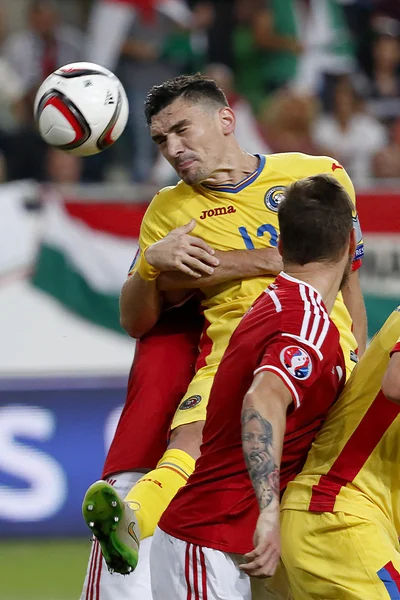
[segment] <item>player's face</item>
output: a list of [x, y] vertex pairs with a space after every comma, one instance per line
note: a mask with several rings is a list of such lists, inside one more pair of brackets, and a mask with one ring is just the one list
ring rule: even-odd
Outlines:
[[150, 129], [151, 137], [159, 147], [160, 151], [176, 171], [181, 179], [189, 185], [195, 185], [209, 178], [218, 168], [226, 141], [226, 132], [222, 113], [231, 109], [219, 109], [200, 102], [195, 104], [179, 98], [152, 118]]
[[257, 468], [260, 462], [260, 453], [266, 453], [271, 442], [266, 434], [264, 429], [258, 419], [254, 418], [248, 421], [243, 427], [242, 438], [243, 450], [246, 457], [252, 467]]

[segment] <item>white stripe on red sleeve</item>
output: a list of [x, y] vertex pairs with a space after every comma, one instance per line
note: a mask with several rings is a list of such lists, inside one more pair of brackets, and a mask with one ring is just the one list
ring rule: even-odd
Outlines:
[[285, 373], [277, 367], [273, 365], [263, 365], [254, 370], [254, 375], [255, 375], [263, 371], [270, 371], [278, 374], [286, 385], [292, 394], [296, 408], [300, 407], [300, 401], [299, 396], [296, 389], [294, 385], [286, 373]]

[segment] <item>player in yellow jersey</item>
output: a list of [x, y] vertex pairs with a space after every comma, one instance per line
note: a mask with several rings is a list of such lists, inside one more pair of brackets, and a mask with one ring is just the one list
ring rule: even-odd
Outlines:
[[400, 480], [399, 476], [400, 452], [400, 306], [391, 315], [371, 343], [352, 375], [340, 397], [331, 410], [310, 451], [303, 471], [288, 486], [282, 502], [282, 555], [295, 600], [325, 599], [346, 600], [400, 599]]
[[[193, 469], [198, 456], [209, 393], [220, 360], [235, 328], [252, 303], [273, 280], [280, 269], [280, 262], [276, 248], [278, 239], [277, 207], [287, 185], [304, 177], [322, 173], [333, 175], [345, 187], [354, 203], [354, 190], [348, 175], [338, 163], [329, 157], [314, 157], [298, 153], [264, 156], [246, 154], [238, 145], [234, 136], [235, 118], [222, 92], [214, 82], [200, 76], [182, 76], [153, 88], [147, 98], [146, 115], [152, 138], [182, 179], [177, 185], [160, 191], [152, 201], [143, 220], [140, 236], [140, 252], [121, 294], [121, 323], [133, 337], [140, 337], [156, 323], [164, 305], [163, 292], [175, 293], [174, 302], [182, 301], [196, 289], [200, 289], [206, 325], [202, 337], [197, 371], [172, 420], [170, 444], [158, 467], [140, 480], [127, 497], [127, 502], [138, 509], [135, 514], [141, 538], [151, 535], [162, 512]], [[348, 372], [353, 368], [357, 343], [352, 333], [351, 313], [358, 346], [363, 349], [366, 333], [365, 312], [356, 271], [345, 289], [346, 307], [340, 294], [331, 316], [341, 332], [341, 342]], [[89, 491], [84, 504], [85, 519], [97, 530], [103, 528], [101, 519], [94, 519], [93, 491], [100, 493], [97, 487]], [[358, 245], [354, 265], [355, 272], [362, 256], [362, 235], [354, 212]], [[310, 316], [315, 308], [312, 301], [309, 305]], [[106, 534], [103, 546], [110, 542], [110, 536]], [[114, 497], [117, 508], [121, 512], [119, 501]], [[133, 552], [132, 567], [137, 558]], [[135, 430], [132, 439], [135, 444]]]

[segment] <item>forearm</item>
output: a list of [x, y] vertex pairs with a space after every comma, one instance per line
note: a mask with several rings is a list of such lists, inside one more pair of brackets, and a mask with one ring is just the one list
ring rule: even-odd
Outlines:
[[359, 281], [358, 272], [353, 272], [350, 276], [347, 284], [343, 287], [342, 292], [344, 302], [353, 322], [353, 332], [357, 342], [358, 348], [358, 355], [360, 358], [366, 349], [367, 339], [367, 316], [365, 306]]
[[137, 272], [134, 275], [127, 279], [121, 291], [120, 300], [120, 321], [121, 325], [129, 335], [135, 338], [139, 338], [152, 328], [158, 320], [162, 307], [162, 299], [157, 287], [156, 279], [148, 281], [144, 280]]
[[[244, 398], [242, 413], [242, 438], [244, 457], [261, 512], [271, 510], [275, 512], [280, 500], [280, 465], [286, 421], [286, 407], [277, 396], [269, 394], [268, 399], [250, 391]], [[265, 431], [265, 442], [259, 450], [248, 450], [247, 436], [255, 435], [260, 429]]]
[[205, 274], [196, 279], [177, 272], [167, 272], [162, 274], [158, 279], [158, 286], [160, 290], [166, 290], [202, 288], [211, 287], [228, 281], [239, 280], [246, 278], [264, 276], [268, 275], [275, 276], [282, 270], [282, 263], [281, 258], [278, 252], [275, 248], [266, 248], [264, 249], [249, 250], [215, 251], [215, 257], [219, 259], [219, 264], [209, 276]]

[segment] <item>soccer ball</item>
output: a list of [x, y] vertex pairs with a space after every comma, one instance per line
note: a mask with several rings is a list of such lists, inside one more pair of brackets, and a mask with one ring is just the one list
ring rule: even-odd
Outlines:
[[60, 149], [79, 156], [89, 156], [100, 152], [111, 146], [121, 135], [128, 121], [129, 106], [125, 91], [119, 79], [108, 69], [93, 63], [79, 62], [69, 64], [58, 69], [45, 79], [37, 92], [34, 104], [34, 117], [41, 136], [47, 143]]

